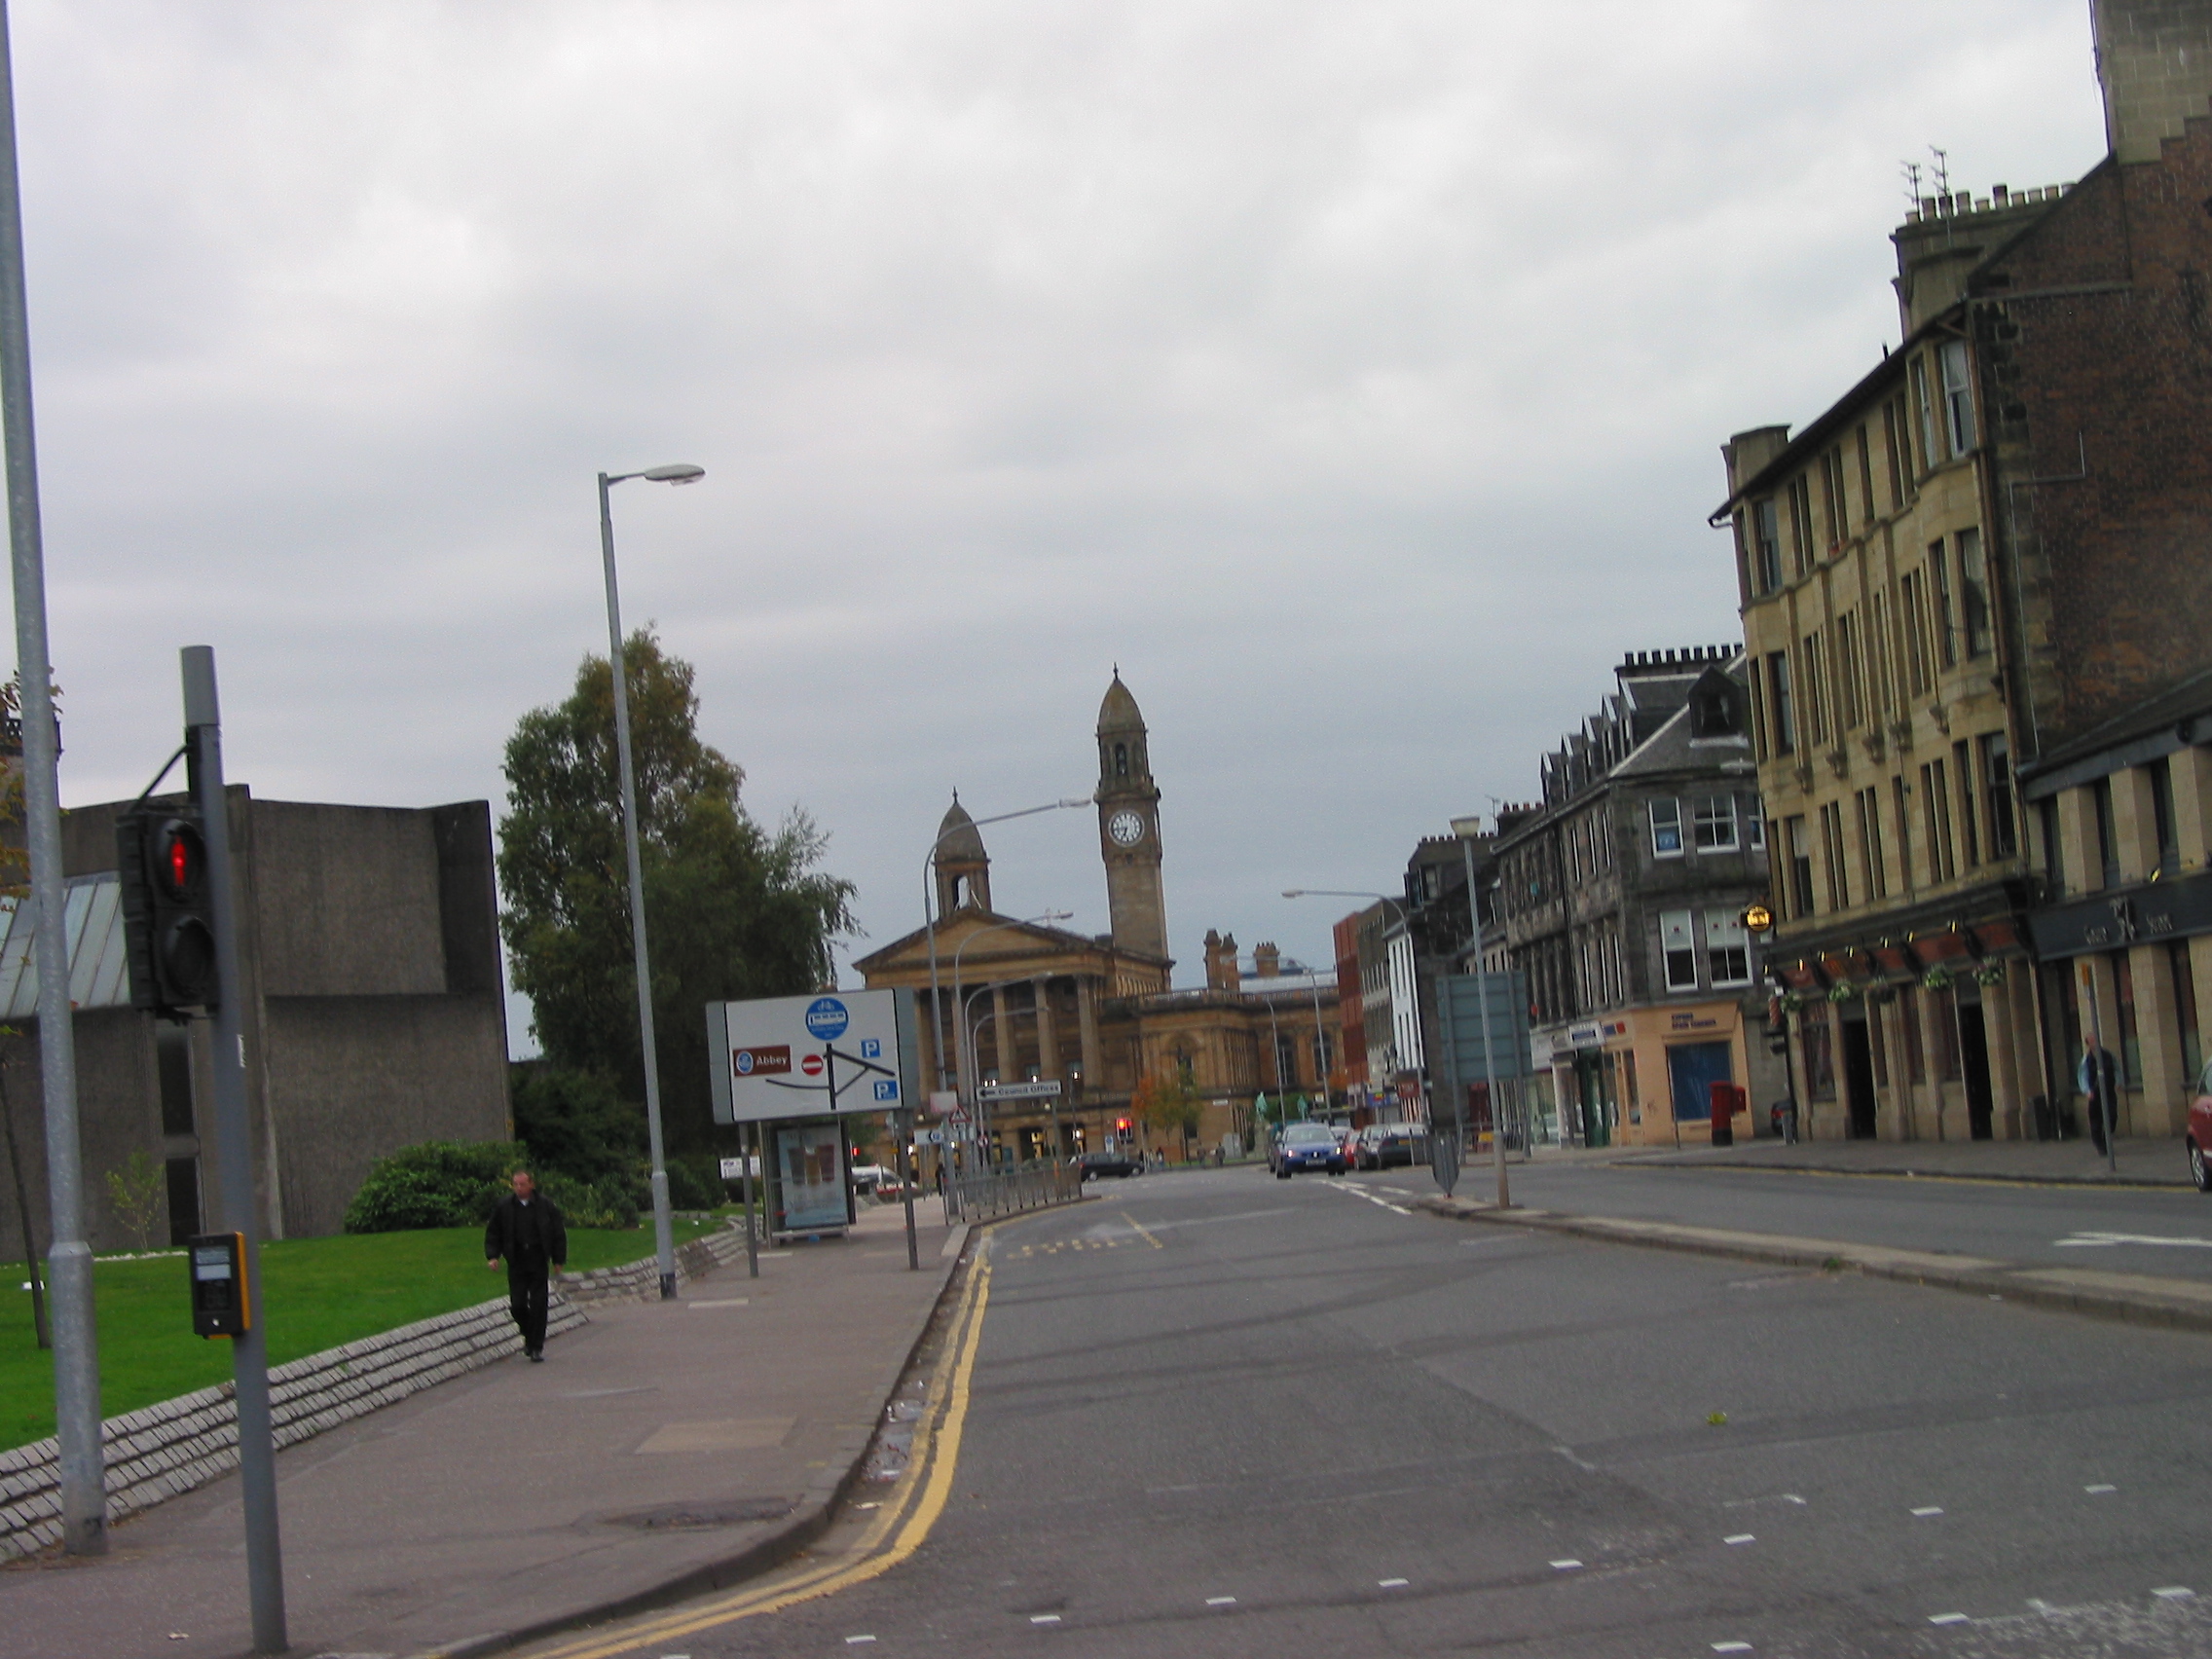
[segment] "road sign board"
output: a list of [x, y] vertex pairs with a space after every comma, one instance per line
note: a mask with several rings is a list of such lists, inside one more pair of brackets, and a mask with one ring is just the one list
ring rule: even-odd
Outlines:
[[982, 1099], [993, 1101], [1007, 1101], [1054, 1098], [1062, 1093], [1062, 1086], [1058, 1080], [1041, 1080], [1015, 1083], [981, 1085], [977, 1092]]
[[918, 1049], [912, 992], [905, 990], [825, 992], [810, 996], [709, 1004], [706, 1010], [715, 1120], [719, 1123], [758, 1122], [896, 1109], [921, 1094], [921, 1080], [914, 1068]]

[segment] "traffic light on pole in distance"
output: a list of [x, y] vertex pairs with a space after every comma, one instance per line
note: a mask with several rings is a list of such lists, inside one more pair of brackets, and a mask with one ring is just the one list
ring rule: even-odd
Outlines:
[[127, 814], [117, 825], [118, 860], [132, 1006], [180, 1022], [218, 1004], [218, 995], [211, 887], [198, 812], [185, 807]]

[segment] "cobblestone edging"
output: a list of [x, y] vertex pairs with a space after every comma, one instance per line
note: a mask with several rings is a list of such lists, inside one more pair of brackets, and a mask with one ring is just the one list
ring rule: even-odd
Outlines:
[[[559, 1294], [570, 1302], [586, 1305], [613, 1301], [657, 1299], [660, 1290], [656, 1256], [648, 1256], [633, 1262], [578, 1273], [559, 1273], [554, 1280]], [[745, 1235], [741, 1225], [733, 1223], [719, 1231], [678, 1247], [675, 1253], [678, 1284], [682, 1284], [719, 1267], [729, 1267], [745, 1258]]]
[[[507, 1301], [502, 1297], [287, 1363], [270, 1372], [275, 1442], [280, 1449], [520, 1350]], [[112, 1524], [211, 1481], [235, 1467], [238, 1460], [233, 1384], [227, 1382], [107, 1419], [101, 1424], [108, 1520]], [[30, 1555], [56, 1542], [61, 1534], [56, 1440], [50, 1438], [0, 1454], [0, 1561]], [[558, 1294], [553, 1300], [547, 1334], [562, 1334], [587, 1322], [573, 1300]]]

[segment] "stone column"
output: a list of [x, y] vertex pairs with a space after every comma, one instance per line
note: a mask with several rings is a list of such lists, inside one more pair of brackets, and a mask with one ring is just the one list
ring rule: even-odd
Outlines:
[[1032, 982], [1032, 992], [1035, 1005], [1040, 1076], [1049, 1079], [1056, 1079], [1061, 1075], [1056, 1031], [1050, 993], [1051, 983], [1049, 977], [1039, 976]]
[[1080, 1054], [1087, 1098], [1100, 1091], [1104, 1085], [1098, 1024], [1097, 996], [1097, 978], [1092, 976], [1080, 976], [1076, 977]]
[[991, 989], [993, 1050], [999, 1082], [1016, 1081], [1014, 1057], [1017, 1051], [1009, 1012], [1004, 984], [995, 984]]
[[2015, 1140], [2022, 1138], [2026, 1112], [2026, 1092], [2022, 1088], [2009, 991], [2011, 978], [2027, 970], [2024, 963], [2008, 964], [2005, 980], [1982, 988], [1981, 1002], [1993, 1094], [1992, 1130], [1997, 1139]]
[[1884, 1082], [1877, 1085], [1877, 1138], [1904, 1141], [1911, 1139], [1909, 1118], [1909, 1088], [1905, 1075], [1899, 1004], [1895, 996], [1888, 1002], [1871, 1005], [1870, 1017], [1879, 1024], [1884, 1059]]
[[2141, 1092], [2135, 1103], [2134, 1131], [2148, 1136], [2180, 1135], [2186, 1130], [2189, 1105], [2195, 1078], [2184, 1078], [2177, 1009], [2165, 943], [2133, 947], [2128, 954], [2134, 989], [2139, 1041]]
[[[1944, 1014], [1942, 997], [1924, 986], [1917, 999], [1921, 1046], [1936, 1139], [1939, 1141], [1950, 1139], [1944, 1118], [1944, 1082], [1939, 1069], [1940, 1045], [1938, 1039]], [[1953, 1014], [1954, 1024], [1950, 1046], [1954, 1051], [1959, 1047]]]

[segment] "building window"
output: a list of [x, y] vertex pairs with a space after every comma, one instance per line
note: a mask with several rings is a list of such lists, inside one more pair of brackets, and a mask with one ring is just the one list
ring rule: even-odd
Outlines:
[[1768, 756], [1762, 682], [1754, 661], [1747, 677], [1750, 708], [1750, 721], [1754, 762], [1763, 764]]
[[1673, 797], [1658, 797], [1649, 801], [1652, 848], [1655, 857], [1679, 857], [1683, 848], [1678, 799]]
[[1839, 729], [1845, 731], [1857, 729], [1862, 722], [1864, 716], [1862, 657], [1858, 615], [1855, 609], [1839, 614], [1834, 624], [1837, 646], [1839, 689]]
[[2102, 887], [2109, 889], [2118, 885], [2120, 880], [2117, 832], [2115, 827], [2111, 780], [2107, 777], [2095, 780], [2090, 786], [2101, 883]]
[[1877, 588], [1871, 598], [1871, 710], [1877, 719], [1885, 717], [1893, 705], [1894, 695], [1891, 647], [1891, 612], [1887, 593]]
[[1932, 660], [1928, 633], [1929, 621], [1924, 571], [1908, 571], [1899, 578], [1900, 606], [1903, 617], [1907, 693], [1912, 697], [1924, 696], [1932, 687]]
[[1959, 589], [1966, 653], [1971, 659], [1988, 654], [1993, 647], [1992, 618], [1986, 560], [1978, 529], [1960, 532], [1955, 539], [1959, 576]]
[[1700, 796], [1695, 802], [1694, 815], [1695, 847], [1700, 852], [1735, 851], [1738, 846], [1736, 803], [1732, 795]]
[[1952, 820], [1946, 762], [1939, 759], [1922, 764], [1919, 770], [1929, 871], [1932, 884], [1952, 880], [1956, 873]]
[[2160, 756], [2146, 767], [2152, 802], [2156, 850], [2158, 871], [2162, 876], [2178, 873], [2179, 854], [2169, 757]]
[[1952, 455], [1965, 456], [1976, 446], [1977, 438], [1971, 381], [1968, 346], [1965, 341], [1949, 341], [1942, 344], [1938, 354], [1940, 367], [1947, 433]]
[[1832, 557], [1849, 535], [1843, 451], [1839, 445], [1824, 456], [1822, 461], [1823, 501], [1828, 528], [1828, 551]]
[[1950, 567], [1944, 543], [1938, 540], [1930, 545], [1927, 568], [1933, 579], [1936, 660], [1944, 667], [1955, 666], [1957, 659], [1957, 640], [1954, 600]]
[[1791, 695], [1790, 669], [1787, 652], [1770, 652], [1767, 659], [1770, 702], [1773, 720], [1773, 751], [1778, 756], [1793, 754], [1796, 747], [1795, 716]]
[[1660, 918], [1663, 957], [1667, 989], [1672, 992], [1690, 991], [1697, 989], [1696, 950], [1692, 930], [1692, 914], [1689, 910], [1662, 911]]
[[1990, 856], [1994, 861], [2014, 858], [2018, 849], [2017, 828], [2014, 813], [2012, 782], [2007, 736], [2001, 732], [1984, 735], [1978, 741]]
[[1924, 357], [1916, 355], [1911, 362], [1909, 376], [1912, 394], [1918, 412], [1921, 458], [1920, 472], [1932, 471], [1942, 457], [1936, 416]]
[[2204, 1068], [2190, 942], [2186, 940], [2168, 942], [2167, 955], [2177, 1015], [2177, 1029], [2183, 1077], [2191, 1082], [2184, 1087], [2193, 1087]]
[[1856, 427], [1856, 443], [1862, 510], [1862, 527], [1871, 528], [1877, 516], [1875, 500], [1868, 430], [1867, 425], [1862, 422]]
[[1808, 918], [1816, 913], [1812, 858], [1804, 816], [1796, 815], [1785, 820], [1786, 851], [1788, 862], [1789, 901], [1792, 918]]
[[1808, 739], [1816, 746], [1826, 744], [1829, 738], [1827, 713], [1826, 684], [1827, 680], [1822, 635], [1817, 631], [1802, 637], [1799, 662], [1802, 669], [1802, 685]]
[[1974, 794], [1975, 774], [1969, 742], [1962, 740], [1953, 744], [1953, 765], [1959, 792], [1960, 818], [1959, 823], [1966, 864], [1969, 868], [1979, 866], [1980, 861], [1977, 809]]
[[1776, 501], [1770, 498], [1753, 504], [1752, 513], [1754, 571], [1753, 591], [1761, 594], [1774, 592], [1782, 586], [1782, 552]]
[[1814, 564], [1814, 540], [1810, 489], [1805, 475], [1800, 473], [1788, 486], [1794, 574], [1801, 577], [1809, 573]]
[[1904, 459], [1906, 441], [1903, 426], [1901, 400], [1892, 399], [1883, 405], [1883, 438], [1885, 466], [1889, 490], [1890, 511], [1900, 511], [1905, 501], [1905, 482], [1909, 467]]
[[1887, 897], [1886, 871], [1884, 865], [1879, 796], [1876, 789], [1868, 788], [1855, 793], [1855, 815], [1861, 847], [1862, 888], [1871, 901]]
[[2045, 874], [2052, 895], [2063, 895], [2066, 890], [2062, 841], [2057, 801], [2053, 796], [2038, 802], [2038, 823], [2041, 839]]
[[1828, 909], [1832, 911], [1848, 908], [1850, 904], [1841, 803], [1831, 801], [1819, 808], [1823, 859]]
[[1722, 909], [1707, 909], [1703, 916], [1710, 980], [1714, 987], [1749, 985], [1751, 979], [1749, 937], [1738, 914]]
[[1751, 849], [1756, 851], [1764, 851], [1767, 845], [1766, 823], [1760, 815], [1755, 802], [1748, 820], [1750, 834], [1749, 840]]
[[1909, 894], [1914, 886], [1907, 798], [1909, 787], [1902, 775], [1892, 778], [1894, 827], [1899, 851], [1899, 871], [1902, 888]]
[[1114, 771], [1116, 776], [1126, 776], [1128, 769], [1127, 746], [1124, 743], [1115, 743], [1114, 748]]

